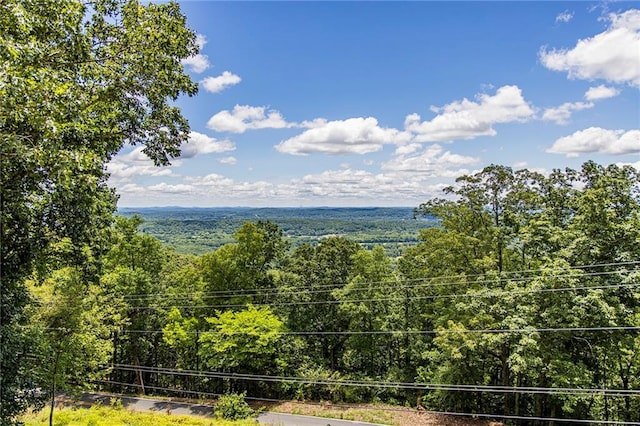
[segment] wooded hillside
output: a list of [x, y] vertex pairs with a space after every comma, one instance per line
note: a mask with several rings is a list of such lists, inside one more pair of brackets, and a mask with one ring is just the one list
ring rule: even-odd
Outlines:
[[35, 298], [29, 332], [55, 350], [41, 349], [33, 367], [49, 378], [54, 365], [60, 381], [111, 390], [177, 395], [246, 393], [248, 398], [323, 400], [338, 402], [383, 401], [436, 411], [512, 417], [520, 424], [533, 424], [535, 419], [634, 421], [640, 414], [640, 335], [638, 276], [640, 243], [637, 172], [632, 168], [585, 163], [581, 171], [556, 171], [549, 176], [497, 166], [458, 179], [457, 185], [444, 191], [454, 198], [430, 200], [416, 210], [438, 218], [440, 225], [421, 231], [418, 244], [405, 250], [399, 258], [387, 256], [380, 246], [368, 251], [346, 237], [334, 237], [292, 249], [279, 226], [268, 221], [246, 222], [234, 233], [235, 241], [201, 256], [179, 255], [150, 236], [140, 233], [141, 219], [118, 217], [109, 232], [110, 249], [103, 258], [99, 278], [93, 282], [82, 281], [80, 269], [67, 267], [53, 271], [42, 281], [29, 281]]

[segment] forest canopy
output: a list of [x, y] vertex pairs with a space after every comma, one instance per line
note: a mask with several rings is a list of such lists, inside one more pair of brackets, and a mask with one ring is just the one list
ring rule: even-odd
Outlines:
[[495, 165], [460, 178], [439, 197], [416, 207], [415, 215], [436, 220], [417, 232], [414, 243], [391, 255], [381, 245], [364, 246], [343, 234], [293, 246], [281, 227], [269, 220], [247, 221], [235, 228], [232, 240], [201, 255], [181, 254], [141, 230], [141, 218], [114, 216], [117, 196], [107, 183], [105, 165], [125, 144], [140, 145], [155, 164], [165, 164], [178, 155], [190, 127], [173, 102], [181, 95], [194, 95], [197, 89], [180, 62], [198, 52], [195, 37], [176, 3], [142, 4], [135, 0], [7, 0], [0, 2], [0, 138], [0, 262], [0, 424], [13, 424], [27, 407], [53, 402], [57, 391], [85, 389], [177, 395], [241, 393], [254, 398], [327, 400], [345, 402], [382, 402], [466, 414], [546, 419], [631, 422], [640, 418], [640, 297], [638, 282], [640, 258], [640, 175], [634, 167], [585, 162], [579, 170], [554, 170], [547, 174]]
[[[439, 411], [487, 415], [542, 419], [632, 421], [639, 413], [640, 293], [637, 288], [640, 242], [639, 173], [631, 167], [602, 166], [587, 161], [580, 170], [556, 170], [548, 175], [493, 165], [473, 175], [463, 176], [438, 199], [431, 200], [416, 208], [416, 213], [436, 217], [440, 226], [427, 226], [418, 235], [418, 244], [406, 247], [400, 256], [389, 256], [380, 245], [369, 250], [341, 235], [292, 248], [280, 228], [269, 221], [246, 222], [234, 233], [234, 241], [201, 256], [183, 255], [140, 231], [141, 219], [118, 217], [109, 229], [109, 249], [102, 259], [98, 280], [79, 292], [83, 275], [75, 268], [56, 268], [44, 282], [29, 281], [31, 293], [29, 336], [40, 343], [42, 357], [59, 353], [58, 382], [100, 390], [176, 395], [245, 393], [252, 398], [327, 400], [338, 402], [386, 402]], [[91, 354], [92, 363], [70, 363], [76, 353]], [[52, 374], [52, 362], [37, 367], [43, 378]], [[52, 345], [61, 350], [46, 352]]]

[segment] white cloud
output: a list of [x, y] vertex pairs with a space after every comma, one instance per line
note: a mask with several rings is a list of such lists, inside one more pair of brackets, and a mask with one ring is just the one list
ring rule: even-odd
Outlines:
[[197, 73], [201, 73], [208, 69], [210, 65], [207, 55], [201, 54], [196, 54], [196, 55], [186, 58], [181, 61], [183, 65], [190, 68], [192, 72]]
[[[199, 53], [190, 57], [181, 60], [183, 65], [190, 68], [192, 72], [197, 73], [201, 73], [208, 69], [210, 65], [207, 55], [201, 54]], [[201, 34], [197, 34], [195, 42], [201, 52], [207, 41], [205, 36]]]
[[186, 177], [185, 180], [191, 183], [196, 186], [228, 186], [234, 182], [232, 180], [216, 173], [212, 173], [204, 176]]
[[568, 102], [559, 106], [545, 109], [543, 114], [542, 119], [546, 121], [552, 121], [558, 124], [567, 124], [573, 112], [585, 109], [593, 108], [594, 104], [590, 102], [576, 102], [572, 103]]
[[453, 102], [440, 108], [432, 107], [432, 111], [439, 113], [436, 117], [429, 121], [420, 121], [421, 117], [417, 114], [412, 114], [406, 117], [405, 122], [406, 129], [417, 134], [415, 140], [419, 142], [444, 142], [459, 139], [470, 139], [480, 136], [493, 136], [497, 133], [492, 126], [499, 123], [506, 123], [516, 121], [525, 121], [533, 116], [535, 112], [532, 106], [524, 100], [520, 89], [516, 86], [504, 86], [499, 88], [494, 96], [480, 94], [476, 96], [477, 103], [466, 99]]
[[197, 155], [204, 154], [229, 152], [235, 150], [235, 144], [228, 140], [217, 140], [217, 139], [198, 132], [191, 132], [189, 136], [189, 140], [181, 146], [181, 154], [180, 158], [191, 158]]
[[262, 106], [257, 107], [245, 105], [235, 105], [232, 111], [224, 110], [219, 112], [211, 117], [207, 123], [207, 127], [216, 131], [222, 132], [243, 133], [247, 130], [252, 129], [279, 128], [286, 128], [296, 126], [296, 124], [287, 122], [278, 111], [272, 110], [267, 111], [266, 107]]
[[585, 153], [624, 154], [640, 153], [640, 130], [610, 130], [597, 127], [591, 127], [584, 130], [578, 131], [566, 137], [559, 138], [547, 152], [565, 154], [569, 157], [576, 157], [580, 154]]
[[638, 171], [640, 172], [640, 161], [632, 163], [624, 162], [616, 163], [617, 166], [622, 167], [626, 166], [630, 166], [634, 168]]
[[563, 22], [561, 23], [566, 23], [572, 20], [574, 16], [574, 13], [567, 10], [565, 10], [565, 11], [557, 15], [555, 19], [556, 23]]
[[199, 49], [200, 50], [202, 50], [206, 44], [207, 43], [206, 36], [203, 34], [200, 33], [196, 34], [195, 42]]
[[254, 196], [259, 198], [268, 196], [273, 186], [272, 184], [264, 181], [250, 182], [235, 182], [234, 180], [215, 173], [204, 176], [189, 177], [185, 179], [197, 191], [204, 196], [211, 197], [222, 197], [232, 199], [249, 195], [249, 197]]
[[317, 119], [303, 121], [299, 126], [302, 127], [311, 129], [312, 128], [316, 128], [325, 126], [327, 123], [329, 121], [323, 118], [315, 118]]
[[221, 75], [214, 77], [207, 77], [201, 81], [204, 88], [208, 91], [212, 93], [217, 93], [229, 87], [237, 84], [241, 82], [241, 78], [239, 76], [232, 73], [228, 71], [224, 71]]
[[405, 145], [404, 145], [397, 147], [394, 154], [399, 155], [408, 155], [416, 152], [422, 149], [423, 145], [418, 143], [413, 143]]
[[513, 165], [514, 168], [518, 169], [527, 167], [528, 163], [525, 161], [517, 161], [519, 162], [515, 162]]
[[440, 182], [431, 182], [424, 174], [388, 173], [375, 173], [347, 168], [339, 170], [329, 170], [316, 174], [311, 174], [279, 184], [273, 184], [265, 181], [247, 182], [239, 182], [215, 173], [204, 176], [186, 177], [184, 183], [173, 185], [164, 182], [146, 187], [138, 184], [124, 184], [118, 189], [123, 205], [147, 205], [151, 206], [174, 205], [179, 201], [182, 205], [201, 206], [224, 205], [262, 205], [266, 206], [319, 205], [339, 204], [352, 206], [359, 205], [372, 205], [372, 200], [379, 206], [417, 205], [426, 199], [439, 195], [445, 184]]
[[235, 157], [231, 156], [227, 157], [221, 158], [218, 160], [221, 164], [235, 165], [237, 163], [237, 159]]
[[275, 146], [279, 152], [295, 155], [307, 155], [311, 153], [323, 153], [336, 155], [345, 154], [364, 154], [379, 151], [384, 144], [395, 144], [408, 142], [411, 138], [411, 134], [391, 128], [383, 128], [378, 125], [378, 121], [372, 117], [363, 118], [359, 117], [343, 120], [329, 121], [317, 127], [313, 127], [298, 135], [284, 141]]
[[434, 144], [429, 146], [417, 155], [400, 155], [387, 162], [382, 164], [382, 170], [405, 174], [420, 175], [427, 177], [455, 177], [469, 172], [463, 166], [475, 164], [479, 162], [478, 158], [454, 154], [449, 151], [444, 151], [442, 147], [438, 144]]
[[371, 205], [371, 200], [375, 200], [376, 205], [399, 205], [416, 204], [437, 194], [442, 190], [443, 185], [427, 183], [420, 178], [416, 179], [410, 179], [389, 174], [376, 174], [361, 170], [347, 169], [340, 170], [330, 170], [317, 174], [311, 174], [274, 188], [274, 195], [277, 197], [304, 200], [312, 204], [327, 201], [334, 203], [338, 200], [345, 205]]
[[182, 144], [181, 148], [181, 156], [177, 159], [172, 160], [171, 165], [163, 167], [155, 166], [153, 162], [143, 152], [144, 146], [139, 146], [127, 153], [116, 155], [107, 165], [107, 170], [110, 175], [110, 182], [115, 183], [128, 182], [137, 177], [142, 176], [165, 177], [176, 176], [172, 169], [182, 165], [184, 159], [192, 158], [198, 155], [227, 152], [235, 150], [233, 142], [226, 140], [219, 140], [197, 132], [190, 132], [188, 141]]
[[184, 184], [171, 185], [163, 182], [158, 184], [152, 185], [147, 187], [147, 191], [148, 190], [156, 192], [169, 193], [180, 193], [191, 192], [194, 190], [193, 186]]
[[172, 161], [172, 165], [164, 167], [155, 166], [153, 162], [143, 152], [144, 147], [138, 146], [128, 153], [115, 156], [107, 165], [107, 171], [110, 175], [111, 182], [123, 182], [128, 181], [137, 176], [171, 176], [174, 174], [170, 167], [175, 167], [182, 163], [178, 160]]
[[544, 46], [540, 52], [540, 59], [543, 65], [551, 70], [567, 72], [569, 78], [589, 80], [600, 79], [617, 83], [627, 83], [640, 88], [640, 10], [632, 9], [619, 14], [612, 13], [607, 17], [611, 24], [605, 31], [592, 37], [579, 40], [573, 49], [556, 49], [548, 50]]
[[617, 96], [621, 92], [617, 88], [605, 86], [606, 85], [602, 85], [595, 87], [590, 87], [587, 91], [584, 96], [586, 100], [591, 101], [605, 99]]

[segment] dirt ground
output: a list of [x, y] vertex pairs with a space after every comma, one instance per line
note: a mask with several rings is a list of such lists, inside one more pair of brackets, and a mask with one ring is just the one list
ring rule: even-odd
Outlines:
[[262, 403], [258, 405], [265, 410], [286, 413], [308, 415], [385, 424], [397, 426], [503, 426], [504, 423], [453, 416], [437, 415], [418, 410], [380, 404], [339, 405], [328, 403], [308, 403], [293, 401], [289, 402], [269, 403]]

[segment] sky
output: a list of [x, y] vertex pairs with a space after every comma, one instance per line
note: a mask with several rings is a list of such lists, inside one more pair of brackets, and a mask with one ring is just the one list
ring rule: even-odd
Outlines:
[[443, 196], [442, 190], [460, 175], [474, 173], [491, 164], [548, 172], [568, 167], [576, 169], [590, 159], [602, 164], [631, 164], [640, 169], [640, 8], [638, 2], [483, 2], [243, 2], [187, 1], [179, 3], [190, 27], [196, 34], [201, 53], [182, 62], [186, 70], [199, 85], [199, 94], [176, 101], [191, 124], [190, 141], [182, 146], [182, 155], [166, 167], [155, 167], [141, 152], [142, 147], [126, 147], [108, 164], [109, 182], [120, 194], [119, 207], [171, 206], [208, 207], [416, 206], [432, 198]]

